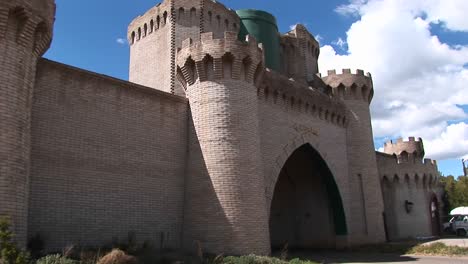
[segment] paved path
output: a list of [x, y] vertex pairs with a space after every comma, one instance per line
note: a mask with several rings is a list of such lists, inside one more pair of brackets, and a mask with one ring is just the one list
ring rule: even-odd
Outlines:
[[443, 257], [429, 257], [423, 256], [403, 255], [403, 256], [392, 254], [368, 253], [352, 253], [344, 252], [324, 251], [326, 252], [318, 251], [319, 252], [293, 254], [302, 259], [308, 259], [326, 264], [339, 263], [359, 264], [361, 263], [366, 264], [375, 263], [379, 264], [402, 263], [413, 264], [411, 263], [420, 264], [468, 264], [468, 257], [459, 258]]

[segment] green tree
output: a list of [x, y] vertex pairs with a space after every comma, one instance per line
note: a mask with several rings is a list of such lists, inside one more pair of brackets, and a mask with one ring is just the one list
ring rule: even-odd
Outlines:
[[442, 183], [444, 183], [446, 195], [447, 196], [448, 206], [449, 210], [462, 206], [468, 206], [468, 177], [461, 176], [457, 178], [451, 175], [442, 178]]
[[10, 225], [9, 221], [5, 218], [0, 218], [0, 264], [26, 264], [30, 262], [29, 255], [25, 252], [18, 249], [16, 245], [13, 241], [13, 233], [10, 229]]

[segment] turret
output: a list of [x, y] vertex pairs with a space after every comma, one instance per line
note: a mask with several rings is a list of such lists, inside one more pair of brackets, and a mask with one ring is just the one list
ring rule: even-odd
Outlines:
[[[344, 69], [342, 74], [337, 74], [335, 70], [328, 71], [328, 75], [322, 79], [327, 85], [331, 87], [333, 96], [342, 100], [346, 105], [348, 109], [347, 146], [350, 186], [350, 192], [354, 201], [362, 201], [362, 204], [357, 203], [352, 205], [353, 216], [357, 218], [350, 221], [353, 223], [361, 223], [357, 230], [352, 231], [357, 236], [364, 236], [364, 241], [370, 243], [383, 242], [385, 237], [384, 234], [382, 214], [384, 210], [374, 146], [369, 105], [371, 101], [373, 93], [373, 84], [370, 74], [364, 75], [363, 71], [359, 70], [352, 74], [350, 69]], [[360, 215], [366, 215], [365, 219], [359, 219]]]
[[175, 80], [176, 71], [175, 62], [177, 49], [181, 48], [182, 41], [188, 38], [199, 40], [202, 32], [213, 32], [215, 37], [222, 38], [225, 31], [239, 31], [239, 18], [234, 11], [227, 8], [218, 2], [211, 0], [188, 1], [180, 0], [166, 0], [147, 11], [144, 15], [134, 18], [128, 28], [128, 40], [130, 47], [129, 81], [160, 90], [184, 96], [184, 91]]
[[366, 102], [370, 104], [372, 100], [374, 94], [372, 78], [370, 73], [364, 74], [364, 70], [357, 70], [353, 74], [350, 69], [343, 69], [341, 74], [337, 74], [336, 70], [328, 70], [328, 76], [324, 77], [323, 81], [332, 88], [332, 93], [334, 97], [340, 98], [347, 101], [362, 101]]
[[30, 130], [31, 104], [36, 71], [36, 64], [39, 57], [46, 52], [51, 42], [55, 10], [55, 4], [53, 0], [10, 0], [8, 1], [0, 1], [0, 52], [1, 56], [0, 63], [0, 192], [0, 216], [6, 216], [11, 219], [17, 242], [22, 246], [26, 245], [27, 231], [29, 178], [30, 158]]
[[318, 60], [320, 52], [320, 47], [318, 42], [306, 28], [302, 24], [297, 24], [293, 29], [281, 37], [281, 53], [282, 67], [281, 72], [287, 76], [296, 80], [302, 80], [308, 82], [313, 82], [318, 72]]
[[395, 142], [389, 141], [384, 144], [384, 153], [392, 155], [396, 155], [399, 163], [407, 162], [412, 161], [413, 163], [419, 161], [421, 163], [425, 155], [423, 142], [421, 138], [415, 139], [415, 137], [409, 137], [408, 141], [404, 141], [401, 137]]
[[[182, 47], [177, 56], [178, 80], [184, 88], [188, 97], [193, 120], [193, 125], [196, 135], [191, 138], [189, 160], [195, 162], [188, 165], [184, 234], [185, 247], [192, 248], [195, 241], [200, 241], [204, 251], [214, 253], [237, 254], [241, 255], [253, 253], [263, 255], [270, 253], [267, 207], [265, 199], [259, 136], [257, 86], [263, 73], [263, 51], [259, 48], [256, 40], [248, 36], [246, 42], [239, 41], [237, 32], [225, 32], [224, 39], [213, 39], [213, 33], [205, 33], [201, 35], [201, 41], [194, 42], [190, 39], [184, 41]], [[200, 160], [204, 161], [204, 168], [197, 168]]]

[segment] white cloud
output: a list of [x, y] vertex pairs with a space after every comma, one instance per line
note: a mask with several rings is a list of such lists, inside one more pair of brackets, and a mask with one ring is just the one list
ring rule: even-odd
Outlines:
[[117, 37], [116, 42], [121, 45], [126, 45], [128, 43], [126, 39], [122, 38], [118, 38]]
[[359, 13], [360, 8], [368, 1], [364, 0], [351, 0], [349, 4], [343, 5], [338, 6], [335, 10], [338, 13], [342, 15], [358, 15]]
[[428, 145], [431, 147], [426, 149], [426, 154], [432, 158], [437, 159], [446, 159], [455, 157], [456, 158], [468, 157], [468, 124], [464, 123], [459, 123], [448, 126], [444, 132], [438, 137], [432, 140], [428, 140], [424, 141], [424, 145]]
[[[447, 30], [458, 31], [468, 31], [468, 21], [465, 14], [468, 9], [468, 0], [352, 0], [350, 4], [338, 7], [336, 11], [341, 14], [357, 16], [357, 21], [351, 25], [347, 33], [347, 38], [340, 43], [347, 43], [347, 55], [339, 55], [331, 45], [326, 45], [321, 48], [320, 69], [324, 72], [329, 69], [354, 68], [364, 69], [373, 73], [375, 96], [371, 107], [373, 119], [374, 136], [389, 138], [415, 136], [424, 138], [427, 156], [431, 158], [447, 159], [468, 156], [468, 134], [467, 124], [461, 121], [468, 119], [468, 115], [458, 105], [468, 104], [468, 70], [465, 66], [468, 62], [468, 46], [460, 46], [454, 47], [442, 42], [437, 36], [431, 34], [430, 28], [432, 23], [442, 23]], [[448, 121], [460, 122], [449, 126]], [[332, 45], [340, 46], [336, 40]]]
[[319, 43], [323, 41], [325, 39], [319, 34], [317, 34], [313, 36], [315, 37], [315, 38]]
[[333, 45], [337, 46], [341, 49], [344, 49], [345, 48], [347, 43], [345, 42], [340, 36], [337, 40], [332, 42]]

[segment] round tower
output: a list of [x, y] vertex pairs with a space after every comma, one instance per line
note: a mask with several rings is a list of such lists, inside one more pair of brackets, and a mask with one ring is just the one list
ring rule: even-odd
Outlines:
[[370, 74], [364, 75], [363, 70], [357, 70], [354, 74], [348, 69], [344, 69], [342, 74], [337, 74], [335, 70], [328, 72], [328, 76], [322, 79], [332, 90], [332, 96], [343, 100], [349, 110], [347, 118], [349, 122], [347, 129], [347, 150], [350, 184], [352, 200], [357, 202], [352, 203], [355, 220], [354, 218], [350, 222], [355, 224], [353, 234], [358, 237], [362, 236], [364, 241], [370, 243], [383, 242], [385, 239], [383, 220], [382, 214], [384, 210], [374, 146], [369, 105], [373, 95], [373, 83]]
[[417, 141], [414, 137], [409, 137], [409, 141], [404, 141], [401, 137], [395, 142], [389, 141], [384, 144], [384, 153], [392, 155], [396, 155], [399, 163], [408, 162], [410, 161], [415, 162], [417, 161], [422, 162], [425, 155], [423, 140], [419, 137]]
[[192, 149], [199, 148], [200, 155], [195, 157], [194, 150], [190, 150], [190, 162], [202, 163], [204, 168], [196, 170], [189, 164], [187, 176], [186, 205], [184, 235], [185, 247], [192, 247], [194, 241], [199, 241], [206, 252], [242, 255], [252, 253], [264, 255], [270, 253], [267, 209], [265, 198], [263, 177], [261, 167], [256, 86], [263, 71], [263, 52], [253, 38], [247, 38], [247, 42], [238, 41], [238, 32], [225, 32], [224, 39], [213, 39], [213, 33], [202, 33], [200, 42], [192, 43], [191, 39], [186, 40], [177, 55], [178, 78], [185, 88], [189, 101], [195, 133]]
[[10, 218], [17, 242], [21, 246], [25, 246], [27, 235], [27, 221], [30, 154], [30, 124], [32, 93], [35, 80], [36, 64], [39, 57], [43, 55], [50, 45], [52, 37], [52, 27], [54, 22], [55, 10], [54, 0], [10, 0], [0, 2], [0, 121], [0, 216], [6, 216]]
[[245, 36], [250, 35], [254, 36], [258, 42], [262, 43], [265, 50], [265, 66], [276, 71], [280, 71], [280, 36], [278, 30], [277, 22], [275, 17], [269, 13], [259, 10], [246, 9], [242, 10], [238, 10], [237, 13], [241, 20], [241, 27], [239, 35], [242, 40]]

